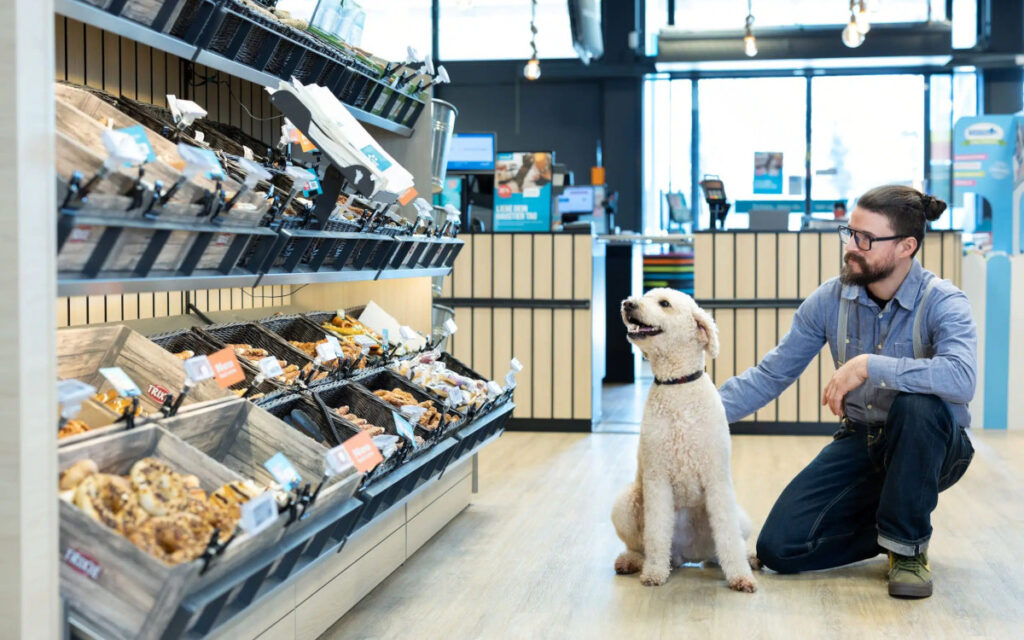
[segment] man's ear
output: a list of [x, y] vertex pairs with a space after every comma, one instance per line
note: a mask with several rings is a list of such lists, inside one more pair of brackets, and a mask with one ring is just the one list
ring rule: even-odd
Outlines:
[[693, 316], [697, 324], [698, 337], [709, 357], [713, 359], [716, 358], [719, 352], [719, 343], [717, 327], [711, 316], [705, 310], [698, 308], [694, 309]]
[[918, 242], [916, 238], [912, 237], [903, 238], [900, 243], [904, 245], [904, 249], [908, 257], [913, 255], [918, 246]]

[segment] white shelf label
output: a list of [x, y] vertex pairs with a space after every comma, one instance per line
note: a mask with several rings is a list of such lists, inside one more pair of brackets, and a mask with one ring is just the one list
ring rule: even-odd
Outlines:
[[393, 411], [395, 426], [398, 433], [400, 435], [411, 443], [414, 447], [416, 446], [414, 429], [410, 423], [399, 413]]
[[340, 445], [331, 449], [325, 453], [325, 467], [327, 474], [332, 476], [345, 474], [349, 468], [354, 469], [355, 466], [347, 450], [344, 445]]
[[135, 397], [141, 395], [141, 391], [125, 372], [119, 367], [111, 367], [109, 368], [102, 368], [98, 370], [114, 387], [118, 394], [125, 397]]
[[444, 327], [448, 334], [453, 334], [457, 332], [458, 328], [456, 324], [453, 319], [449, 318], [444, 323]]
[[201, 355], [188, 359], [183, 362], [187, 380], [195, 383], [215, 377], [213, 367], [207, 356]]
[[258, 367], [263, 375], [268, 378], [275, 378], [284, 374], [283, 370], [277, 358], [272, 356], [269, 356], [258, 361]]
[[278, 519], [278, 510], [276, 501], [272, 492], [267, 491], [241, 505], [241, 514], [240, 525], [242, 529], [250, 535], [255, 535], [266, 529]]

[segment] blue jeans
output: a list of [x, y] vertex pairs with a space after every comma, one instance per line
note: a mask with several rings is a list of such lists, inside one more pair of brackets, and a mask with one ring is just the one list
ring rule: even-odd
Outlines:
[[937, 503], [938, 493], [953, 485], [965, 472], [975, 452], [964, 429], [956, 424], [947, 405], [934, 395], [898, 394], [883, 426], [869, 427], [845, 422], [830, 444], [786, 487], [768, 515], [757, 542], [757, 555], [765, 566], [783, 574], [835, 567], [870, 558], [886, 550], [909, 556], [925, 551], [932, 532], [930, 516]]

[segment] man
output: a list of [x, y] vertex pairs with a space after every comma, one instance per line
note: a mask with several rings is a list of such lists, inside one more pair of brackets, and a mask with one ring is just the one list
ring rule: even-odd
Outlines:
[[860, 198], [840, 236], [846, 245], [841, 275], [823, 284], [800, 305], [788, 334], [758, 365], [727, 381], [720, 390], [729, 422], [735, 422], [770, 402], [792, 383], [827, 341], [838, 368], [823, 392], [822, 403], [843, 420], [832, 442], [786, 487], [769, 514], [757, 542], [757, 555], [767, 567], [785, 573], [831, 568], [890, 552], [889, 594], [898, 597], [930, 597], [933, 581], [926, 553], [931, 532], [930, 515], [936, 506], [938, 493], [959, 480], [973, 457], [973, 448], [965, 432], [970, 420], [967, 404], [974, 395], [976, 376], [976, 331], [966, 296], [949, 282], [937, 279], [914, 259], [923, 239], [926, 221], [938, 218], [946, 206], [943, 202], [905, 186], [884, 186], [869, 191]]
[[834, 220], [845, 220], [847, 215], [846, 204], [842, 201], [834, 202], [833, 207]]

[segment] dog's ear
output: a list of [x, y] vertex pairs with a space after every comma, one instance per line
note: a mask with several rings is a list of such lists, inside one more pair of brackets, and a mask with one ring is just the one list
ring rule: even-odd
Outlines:
[[713, 359], [716, 358], [719, 352], [719, 343], [717, 327], [711, 316], [705, 310], [698, 308], [694, 308], [693, 315], [697, 325], [698, 334], [708, 356]]

